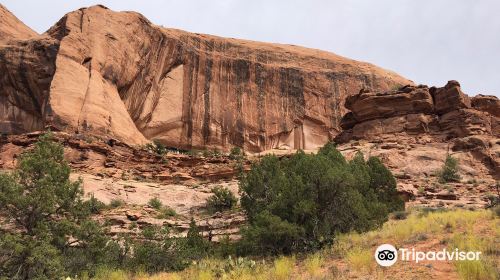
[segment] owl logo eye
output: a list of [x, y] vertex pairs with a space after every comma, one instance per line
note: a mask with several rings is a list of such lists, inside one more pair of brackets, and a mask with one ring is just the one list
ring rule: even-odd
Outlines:
[[389, 244], [384, 244], [380, 246], [379, 246], [375, 252], [375, 259], [378, 264], [382, 266], [392, 266], [397, 260], [397, 251], [395, 247]]

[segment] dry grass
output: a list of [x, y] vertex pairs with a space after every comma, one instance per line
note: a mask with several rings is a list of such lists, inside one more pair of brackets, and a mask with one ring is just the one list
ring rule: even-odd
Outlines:
[[493, 280], [500, 279], [500, 277], [496, 262], [498, 262], [498, 254], [500, 251], [499, 239], [494, 237], [479, 237], [470, 232], [463, 234], [454, 234], [451, 240], [449, 248], [451, 251], [455, 248], [459, 248], [464, 251], [483, 252], [479, 260], [470, 261], [468, 260], [454, 262], [456, 268], [459, 275], [464, 279], [470, 279]]
[[295, 258], [285, 257], [280, 257], [274, 261], [274, 269], [273, 273], [276, 280], [283, 280], [290, 279], [290, 278], [292, 274], [295, 263]]
[[324, 264], [324, 260], [321, 254], [320, 253], [316, 253], [307, 257], [304, 261], [304, 265], [307, 272], [311, 278], [320, 278], [322, 275], [322, 268]]
[[346, 258], [352, 270], [356, 271], [367, 272], [371, 272], [375, 269], [375, 264], [372, 250], [366, 249], [357, 248], [350, 250], [347, 254]]

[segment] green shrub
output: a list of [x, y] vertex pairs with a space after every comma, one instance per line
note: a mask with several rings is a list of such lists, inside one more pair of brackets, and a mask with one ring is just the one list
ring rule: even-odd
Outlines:
[[146, 144], [146, 149], [151, 152], [154, 153], [159, 156], [163, 156], [162, 157], [168, 153], [168, 150], [159, 140], [155, 139], [150, 143]]
[[231, 150], [229, 155], [230, 159], [236, 160], [241, 159], [244, 157], [244, 152], [240, 149], [242, 148], [237, 147], [233, 147]]
[[299, 152], [289, 158], [279, 159], [274, 156], [266, 156], [258, 163], [254, 164], [251, 170], [242, 180], [240, 185], [241, 197], [241, 204], [248, 218], [249, 226], [242, 230], [242, 251], [249, 253], [271, 254], [290, 253], [317, 248], [332, 241], [335, 234], [352, 231], [366, 231], [379, 226], [388, 219], [388, 213], [392, 211], [403, 210], [404, 204], [396, 192], [396, 182], [390, 171], [378, 159], [373, 157], [366, 161], [360, 152], [348, 163], [332, 143], [323, 146], [316, 155]]
[[190, 156], [197, 157], [200, 155], [200, 151], [196, 150], [188, 150], [190, 151], [186, 151], [185, 154]]
[[162, 271], [177, 270], [183, 269], [189, 265], [189, 260], [183, 250], [185, 246], [185, 241], [182, 239], [178, 239], [169, 235], [169, 229], [165, 227], [161, 228], [156, 226], [148, 226], [142, 232], [144, 239], [142, 240], [136, 240], [133, 244], [134, 254], [129, 256], [126, 262], [128, 267], [133, 271], [139, 269], [144, 270], [149, 273], [153, 273]]
[[176, 237], [170, 235], [170, 230], [168, 227], [148, 226], [142, 230], [143, 239], [133, 241], [133, 249], [134, 253], [127, 255], [123, 265], [132, 271], [136, 271], [141, 270], [150, 273], [154, 273], [162, 271], [176, 271], [184, 269], [195, 260], [199, 260], [206, 257], [212, 253], [211, 243], [203, 238], [193, 218], [190, 223], [190, 226], [186, 237]]
[[227, 188], [220, 186], [216, 186], [211, 190], [212, 194], [207, 200], [207, 206], [210, 210], [215, 211], [221, 211], [233, 208], [236, 204], [237, 203], [237, 199], [233, 193]]
[[203, 157], [218, 157], [222, 156], [222, 154], [218, 149], [208, 150], [206, 149], [201, 152]]
[[112, 208], [117, 208], [122, 206], [126, 203], [121, 199], [112, 199], [109, 204], [108, 207], [114, 209]]
[[168, 218], [177, 216], [177, 214], [175, 210], [168, 206], [164, 206], [159, 209], [160, 212], [157, 216], [158, 219], [166, 219]]
[[438, 175], [439, 175], [439, 179], [440, 183], [453, 182], [457, 182], [461, 179], [458, 173], [458, 160], [454, 158], [450, 155], [448, 155], [442, 168]]
[[162, 204], [161, 200], [160, 200], [156, 197], [152, 198], [151, 198], [148, 203], [149, 206], [157, 210], [160, 210], [162, 208]]
[[84, 203], [85, 207], [89, 210], [91, 214], [100, 214], [106, 207], [105, 203], [104, 203], [96, 198], [95, 198], [94, 194], [92, 194], [89, 200], [85, 201]]
[[417, 193], [419, 193], [417, 194], [423, 196], [425, 193], [425, 188], [423, 187], [418, 187]]

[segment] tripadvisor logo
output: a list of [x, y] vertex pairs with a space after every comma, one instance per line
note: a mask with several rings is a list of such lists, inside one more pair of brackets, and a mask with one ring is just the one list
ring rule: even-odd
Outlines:
[[385, 267], [392, 266], [397, 260], [397, 253], [398, 253], [396, 249], [393, 245], [388, 244], [384, 244], [379, 246], [375, 252], [375, 259], [378, 264]]
[[430, 251], [424, 252], [413, 249], [400, 248], [398, 251], [392, 244], [383, 244], [376, 249], [374, 257], [377, 263], [382, 266], [387, 267], [394, 265], [398, 259], [402, 261], [413, 261], [417, 263], [421, 261], [462, 261], [466, 260], [471, 261], [480, 259], [481, 252], [476, 252], [468, 251], [470, 252], [461, 251], [457, 248], [449, 252], [446, 248], [439, 251]]

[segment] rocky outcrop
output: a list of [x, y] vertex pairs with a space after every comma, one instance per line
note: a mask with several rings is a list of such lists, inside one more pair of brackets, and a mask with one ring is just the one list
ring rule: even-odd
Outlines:
[[[347, 113], [341, 121], [341, 125], [344, 130], [335, 138], [338, 143], [346, 143], [352, 140], [365, 140], [373, 142], [399, 141], [403, 139], [407, 142], [423, 143], [420, 139], [429, 139], [423, 142], [444, 143], [455, 152], [461, 151], [469, 153], [486, 167], [496, 179], [500, 174], [500, 128], [499, 107], [500, 101], [495, 96], [484, 96], [480, 95], [471, 99], [461, 91], [459, 83], [451, 80], [446, 86], [439, 88], [423, 86], [406, 86], [399, 89], [381, 93], [376, 93], [365, 90], [361, 90], [359, 94], [347, 97], [345, 105], [351, 112]], [[386, 144], [381, 147], [394, 148]], [[410, 150], [409, 146], [401, 149]]]
[[471, 102], [469, 97], [460, 90], [460, 85], [457, 81], [453, 80], [448, 82], [445, 86], [441, 88], [437, 88], [433, 87], [430, 90], [434, 100], [434, 108], [437, 113], [442, 114], [455, 110], [463, 108], [471, 108]]
[[345, 104], [347, 109], [352, 110], [342, 118], [341, 125], [344, 130], [336, 139], [343, 142], [355, 139], [366, 139], [382, 137], [389, 134], [401, 134], [412, 135], [429, 134], [441, 139], [447, 139], [477, 135], [488, 135], [494, 137], [499, 137], [498, 128], [498, 98], [491, 96], [479, 96], [474, 98], [473, 107], [469, 97], [461, 91], [459, 83], [451, 80], [445, 87], [439, 88], [423, 86], [406, 86], [399, 89], [381, 93], [377, 93], [361, 90], [359, 94], [348, 97]]
[[[383, 93], [373, 93], [363, 89], [359, 94], [346, 97], [345, 107], [351, 111], [355, 120], [358, 122], [404, 115], [421, 113], [428, 114], [432, 113], [434, 109], [432, 97], [427, 87], [423, 86], [416, 87], [412, 86], [406, 86], [399, 89]], [[352, 116], [348, 116], [346, 121], [349, 122]]]
[[496, 117], [500, 117], [500, 101], [496, 96], [488, 95], [480, 95], [482, 94], [475, 96], [471, 99], [472, 107], [477, 110], [484, 111], [485, 111], [492, 115]]
[[[0, 82], [0, 107], [3, 112], [1, 133], [15, 133], [35, 130], [48, 126], [54, 129], [115, 138], [130, 144], [141, 144], [155, 138], [167, 145], [186, 149], [197, 148], [211, 148], [228, 149], [233, 146], [239, 146], [253, 152], [280, 147], [313, 149], [333, 138], [340, 130], [340, 120], [345, 111], [343, 104], [346, 97], [362, 88], [384, 91], [399, 84], [412, 84], [408, 80], [373, 65], [348, 59], [331, 53], [294, 46], [262, 43], [197, 34], [155, 26], [140, 14], [129, 12], [114, 12], [101, 5], [70, 12], [45, 34], [29, 39], [11, 32], [14, 40], [0, 48], [3, 58], [0, 63], [6, 74]], [[1, 17], [3, 27], [6, 21], [15, 21]], [[28, 54], [35, 57], [26, 60]]]

